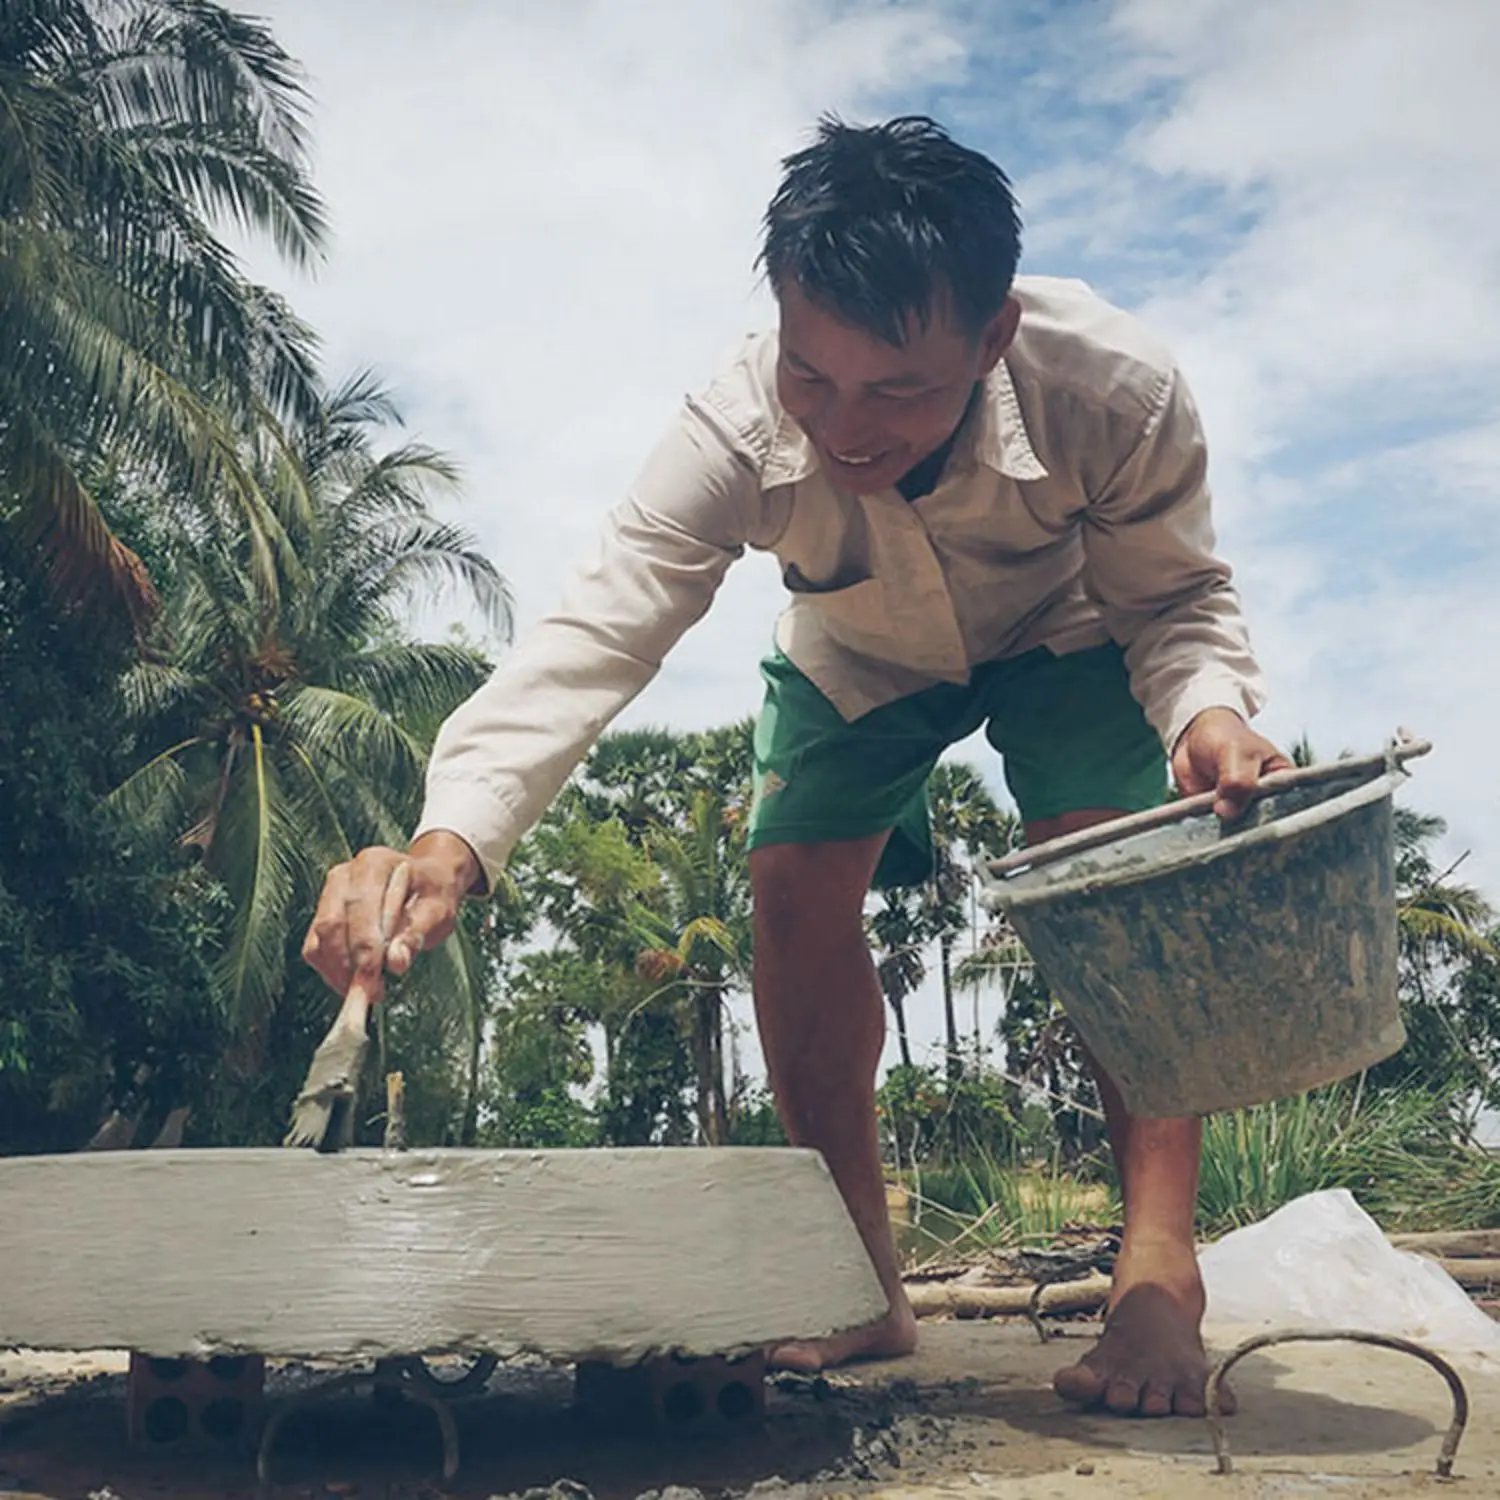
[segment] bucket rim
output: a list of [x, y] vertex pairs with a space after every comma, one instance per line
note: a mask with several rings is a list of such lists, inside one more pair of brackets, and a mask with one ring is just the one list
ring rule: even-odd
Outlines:
[[[1048, 881], [1049, 867], [1023, 868], [1005, 877], [986, 876], [981, 865], [981, 900], [987, 907], [1005, 912], [1036, 906], [1060, 898], [1112, 888], [1122, 888], [1190, 868], [1205, 868], [1252, 847], [1282, 842], [1376, 802], [1387, 800], [1409, 779], [1408, 773], [1398, 767], [1381, 771], [1338, 794], [1282, 818], [1230, 834], [1212, 844], [1190, 847], [1158, 861], [1141, 860]], [[1129, 834], [1122, 843], [1078, 854], [1080, 860], [1106, 855], [1149, 833]]]

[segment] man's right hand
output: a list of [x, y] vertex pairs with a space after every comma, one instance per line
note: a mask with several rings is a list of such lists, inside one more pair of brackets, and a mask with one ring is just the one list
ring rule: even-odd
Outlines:
[[[396, 976], [406, 973], [417, 953], [441, 943], [454, 929], [461, 900], [472, 889], [481, 869], [470, 846], [455, 834], [436, 830], [417, 839], [406, 853], [380, 846], [364, 849], [352, 859], [330, 870], [302, 950], [303, 957], [339, 995], [343, 995], [357, 976], [378, 994], [386, 971]], [[386, 930], [382, 930], [382, 910], [393, 873], [404, 863], [408, 870], [408, 895], [399, 912], [386, 914]]]

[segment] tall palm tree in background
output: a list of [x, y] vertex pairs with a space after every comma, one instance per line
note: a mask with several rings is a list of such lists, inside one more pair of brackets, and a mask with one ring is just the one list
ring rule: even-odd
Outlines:
[[123, 605], [140, 625], [155, 607], [156, 593], [138, 559], [111, 533], [92, 484], [101, 469], [117, 469], [188, 506], [210, 497], [238, 508], [264, 588], [275, 587], [280, 528], [240, 440], [264, 419], [307, 418], [316, 402], [310, 336], [277, 297], [247, 281], [216, 231], [266, 236], [295, 265], [312, 260], [324, 235], [322, 209], [306, 175], [302, 91], [296, 68], [265, 25], [206, 0], [4, 0], [0, 5], [0, 523], [17, 529], [64, 605]]
[[903, 1067], [911, 1068], [913, 1064], [905, 1001], [919, 989], [927, 974], [925, 955], [928, 939], [918, 893], [904, 887], [882, 890], [880, 906], [866, 917], [867, 934], [873, 949], [878, 983], [895, 1019], [900, 1060]]
[[661, 985], [656, 995], [681, 1007], [682, 1027], [693, 1056], [700, 1138], [705, 1145], [725, 1145], [729, 1134], [729, 1095], [725, 1078], [725, 1011], [731, 991], [748, 987], [751, 965], [750, 885], [742, 822], [732, 816], [730, 800], [718, 789], [703, 787], [693, 793], [683, 826], [656, 830], [646, 839], [646, 852], [663, 876], [656, 901], [639, 911], [636, 929], [643, 941], [637, 960], [638, 973]]
[[[683, 734], [654, 729], [620, 731], [603, 736], [575, 777], [518, 852], [519, 879], [556, 939], [552, 958], [566, 976], [569, 999], [591, 992], [592, 1019], [603, 1031], [605, 1132], [626, 1128], [633, 1139], [679, 1137], [680, 1084], [690, 1085], [699, 1140], [716, 1145], [727, 1140], [739, 1077], [726, 1028], [726, 1003], [748, 984], [750, 960], [749, 879], [744, 837], [750, 796], [751, 725], [746, 721], [708, 732]], [[664, 1050], [691, 1058], [691, 1080], [665, 1065]]]
[[[403, 627], [411, 603], [455, 583], [496, 632], [508, 632], [511, 607], [505, 583], [462, 530], [431, 515], [428, 498], [454, 482], [452, 465], [435, 451], [411, 442], [377, 453], [375, 435], [398, 418], [389, 397], [365, 376], [330, 395], [297, 439], [295, 484], [309, 497], [305, 513], [288, 513], [287, 536], [292, 563], [268, 584], [251, 564], [251, 527], [221, 524], [184, 536], [152, 654], [125, 674], [121, 697], [141, 762], [111, 800], [127, 821], [164, 828], [197, 849], [232, 898], [232, 931], [218, 970], [224, 999], [240, 1036], [256, 1036], [279, 995], [289, 941], [308, 915], [327, 868], [370, 843], [401, 843], [418, 811], [427, 754], [441, 720], [482, 681], [489, 664], [469, 646], [409, 640]], [[478, 981], [473, 964], [457, 964], [449, 947], [426, 969], [435, 992], [458, 1000]]]
[[945, 1026], [946, 1070], [950, 1082], [962, 1073], [962, 1056], [954, 997], [953, 956], [959, 936], [974, 925], [971, 898], [974, 882], [973, 861], [1003, 853], [1017, 837], [1016, 818], [1000, 809], [976, 768], [964, 763], [944, 761], [935, 768], [928, 784], [934, 866], [923, 900], [923, 914], [930, 936], [937, 941]]

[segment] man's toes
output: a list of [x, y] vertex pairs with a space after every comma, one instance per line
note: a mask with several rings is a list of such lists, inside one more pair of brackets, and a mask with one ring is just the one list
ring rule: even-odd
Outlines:
[[1141, 1415], [1148, 1417], [1164, 1417], [1172, 1414], [1174, 1406], [1174, 1393], [1170, 1382], [1152, 1380], [1147, 1382], [1140, 1395], [1138, 1408]]
[[1082, 1361], [1056, 1371], [1053, 1380], [1053, 1387], [1056, 1394], [1065, 1400], [1085, 1406], [1092, 1406], [1103, 1398], [1107, 1383], [1105, 1377]]
[[772, 1369], [808, 1374], [820, 1373], [825, 1365], [822, 1352], [814, 1343], [794, 1342], [777, 1347], [769, 1352], [768, 1363]]
[[1142, 1388], [1138, 1382], [1122, 1378], [1114, 1378], [1109, 1381], [1104, 1396], [1104, 1405], [1111, 1411], [1119, 1415], [1131, 1415], [1136, 1413], [1140, 1407]]
[[1187, 1417], [1202, 1417], [1206, 1411], [1206, 1405], [1201, 1388], [1183, 1386], [1176, 1391], [1173, 1401], [1173, 1409], [1177, 1415]]
[[[1194, 1392], [1186, 1393], [1193, 1396], [1197, 1404], [1188, 1409], [1184, 1407], [1181, 1394], [1179, 1396], [1177, 1409], [1182, 1415], [1201, 1416], [1206, 1412], [1206, 1382], [1204, 1387], [1200, 1387]], [[1231, 1386], [1227, 1383], [1221, 1383], [1219, 1390], [1219, 1410], [1222, 1415], [1233, 1415], [1237, 1410], [1237, 1399]]]

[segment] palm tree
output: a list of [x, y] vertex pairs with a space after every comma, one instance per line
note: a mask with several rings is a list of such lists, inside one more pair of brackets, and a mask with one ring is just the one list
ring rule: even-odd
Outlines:
[[601, 738], [590, 752], [583, 776], [576, 784], [591, 817], [617, 817], [635, 841], [643, 841], [654, 828], [671, 825], [680, 813], [684, 788], [695, 764], [691, 737], [658, 727], [612, 731]]
[[[319, 416], [298, 437], [296, 481], [311, 499], [308, 511], [287, 529], [293, 563], [268, 585], [251, 563], [250, 528], [204, 528], [185, 537], [154, 654], [126, 673], [121, 695], [142, 763], [110, 799], [125, 818], [164, 825], [197, 850], [230, 894], [235, 918], [218, 973], [223, 994], [239, 1034], [257, 1034], [279, 994], [289, 938], [307, 916], [328, 866], [370, 843], [401, 843], [418, 809], [427, 755], [439, 722], [484, 679], [488, 663], [468, 646], [406, 639], [403, 623], [411, 600], [456, 584], [497, 632], [509, 629], [509, 598], [504, 582], [462, 530], [430, 514], [429, 494], [453, 486], [454, 469], [442, 455], [413, 442], [377, 454], [374, 434], [398, 417], [390, 398], [366, 376], [329, 395]], [[479, 965], [462, 958], [463, 933], [420, 979], [478, 1016]]]
[[90, 482], [102, 466], [114, 466], [189, 503], [210, 495], [230, 500], [251, 523], [263, 586], [272, 586], [279, 528], [237, 439], [263, 416], [306, 417], [316, 400], [309, 336], [275, 296], [248, 281], [215, 231], [224, 228], [266, 237], [294, 264], [313, 259], [324, 234], [322, 209], [306, 177], [302, 90], [295, 67], [264, 25], [206, 0], [7, 0], [0, 8], [0, 523], [15, 527], [66, 604], [122, 603], [140, 624], [156, 605], [155, 591], [138, 559], [112, 534]]
[[[522, 850], [520, 862], [538, 911], [558, 935], [560, 962], [577, 956], [594, 966], [595, 1018], [604, 1033], [608, 1099], [606, 1114], [625, 1112], [639, 1127], [643, 1111], [626, 1105], [617, 1083], [642, 1074], [653, 1090], [670, 1072], [659, 1067], [665, 1021], [691, 1059], [699, 1140], [716, 1145], [728, 1138], [731, 1090], [726, 1087], [725, 1009], [729, 996], [747, 982], [750, 962], [749, 878], [744, 844], [750, 792], [750, 724], [743, 722], [712, 731], [684, 734], [653, 728], [605, 735]], [[672, 1101], [654, 1095], [653, 1118], [672, 1115]]]
[[946, 1072], [951, 1084], [963, 1070], [954, 998], [953, 955], [959, 935], [974, 924], [970, 901], [974, 880], [972, 861], [1001, 854], [1017, 839], [1018, 827], [1015, 816], [1002, 812], [974, 767], [960, 762], [940, 762], [928, 782], [934, 864], [923, 901], [924, 919], [931, 934], [937, 940], [945, 1022]]
[[922, 920], [917, 898], [908, 887], [882, 891], [882, 903], [865, 921], [874, 949], [878, 982], [896, 1021], [898, 1046], [902, 1066], [909, 1069], [913, 1064], [905, 1006], [906, 999], [918, 989], [926, 978], [927, 969], [924, 953], [929, 937]]
[[729, 1119], [724, 1062], [724, 1013], [729, 995], [749, 982], [751, 947], [750, 893], [743, 824], [732, 816], [725, 797], [715, 789], [698, 788], [693, 795], [684, 827], [659, 830], [648, 836], [645, 848], [663, 877], [657, 899], [637, 912], [636, 929], [644, 940], [637, 962], [637, 972], [661, 986], [656, 995], [681, 1003], [694, 1065], [700, 1138], [707, 1145], [723, 1145], [728, 1139]]
[[1394, 808], [1396, 848], [1396, 874], [1399, 932], [1403, 962], [1412, 969], [1434, 963], [1456, 963], [1498, 957], [1485, 931], [1494, 918], [1494, 911], [1478, 890], [1452, 879], [1462, 859], [1448, 869], [1439, 872], [1431, 856], [1431, 845], [1447, 831], [1445, 820], [1404, 807]]

